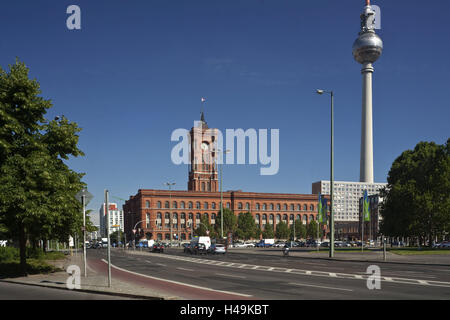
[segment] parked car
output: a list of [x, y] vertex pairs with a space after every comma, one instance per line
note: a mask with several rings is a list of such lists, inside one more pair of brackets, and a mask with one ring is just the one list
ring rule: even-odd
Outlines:
[[212, 244], [209, 250], [208, 249], [208, 253], [215, 254], [225, 254], [227, 252], [226, 248], [224, 244]]
[[207, 254], [208, 252], [206, 247], [204, 243], [196, 243], [194, 246], [193, 250], [195, 254]]
[[442, 249], [446, 249], [450, 248], [450, 242], [448, 241], [444, 241], [446, 242], [443, 242], [439, 244], [438, 248]]
[[164, 251], [164, 245], [161, 243], [154, 243], [151, 249], [152, 253], [153, 252], [163, 253]]

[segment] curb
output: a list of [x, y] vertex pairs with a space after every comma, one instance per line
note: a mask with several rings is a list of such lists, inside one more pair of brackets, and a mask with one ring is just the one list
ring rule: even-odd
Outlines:
[[106, 295], [123, 297], [130, 298], [148, 300], [165, 300], [164, 298], [160, 297], [154, 297], [138, 295], [129, 294], [125, 293], [121, 293], [105, 291], [101, 291], [86, 289], [70, 289], [62, 287], [52, 286], [40, 284], [30, 283], [18, 281], [10, 280], [6, 280], [0, 279], [0, 282], [10, 283], [15, 284], [26, 285], [40, 287], [50, 288], [69, 291], [84, 292], [84, 293], [99, 294]]

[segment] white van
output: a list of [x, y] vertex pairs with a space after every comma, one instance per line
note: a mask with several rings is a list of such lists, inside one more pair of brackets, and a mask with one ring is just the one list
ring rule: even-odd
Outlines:
[[200, 243], [205, 245], [205, 249], [208, 251], [211, 245], [211, 240], [209, 236], [201, 236], [199, 237], [193, 237], [195, 238], [191, 240], [191, 245], [193, 244]]

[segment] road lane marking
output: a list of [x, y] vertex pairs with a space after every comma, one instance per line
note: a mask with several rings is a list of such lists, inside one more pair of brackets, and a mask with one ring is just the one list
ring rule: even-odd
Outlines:
[[348, 291], [354, 291], [351, 289], [339, 288], [335, 287], [331, 287], [315, 285], [300, 283], [292, 283], [292, 282], [288, 284], [292, 284], [290, 285], [304, 286], [313, 287], [327, 289], [335, 290]]
[[[111, 267], [121, 271], [148, 278], [160, 281], [163, 281], [175, 284], [204, 290], [209, 291], [223, 293], [232, 295], [236, 295], [246, 297], [252, 297], [252, 295], [244, 294], [235, 292], [220, 290], [189, 284], [167, 279], [150, 276], [121, 268], [112, 264], [111, 263]], [[109, 264], [108, 263], [105, 259], [101, 259], [104, 263]]]
[[[367, 279], [363, 276], [368, 274], [365, 272], [355, 272], [354, 274], [338, 273], [334, 273], [323, 271], [310, 271], [299, 269], [288, 269], [293, 274], [317, 276], [328, 277], [333, 277], [343, 279], [349, 279], [360, 280]], [[414, 279], [402, 278], [394, 276], [390, 276], [386, 277], [381, 277], [381, 280], [392, 283], [396, 283], [431, 286], [444, 287], [450, 287], [450, 282], [438, 281], [432, 280]], [[286, 272], [287, 268], [251, 265], [244, 265], [253, 270], [257, 269], [261, 271], [282, 272]], [[178, 256], [166, 255], [165, 258], [184, 261], [189, 261], [195, 263], [204, 263], [205, 259], [196, 259]], [[225, 264], [222, 262], [218, 262], [214, 260], [207, 260], [214, 262], [209, 264], [216, 264], [224, 267], [243, 268], [243, 265], [239, 263], [231, 263]], [[419, 275], [422, 277], [434, 277], [432, 276]]]
[[232, 275], [228, 274], [216, 273], [216, 275], [218, 275], [227, 277], [238, 278], [245, 279], [248, 278], [244, 276]]
[[191, 271], [195, 271], [192, 269], [178, 267], [177, 268], [178, 270]]
[[167, 265], [159, 263], [157, 263], [155, 264], [161, 266], [166, 267]]

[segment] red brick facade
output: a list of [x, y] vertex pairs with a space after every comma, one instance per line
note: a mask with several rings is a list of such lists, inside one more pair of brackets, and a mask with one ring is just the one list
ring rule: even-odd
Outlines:
[[[178, 234], [181, 240], [189, 240], [193, 230], [198, 227], [201, 217], [206, 214], [210, 223], [214, 224], [220, 210], [220, 192], [206, 192], [171, 190], [154, 190], [140, 189], [136, 195], [130, 197], [123, 207], [124, 212], [125, 230], [128, 240], [133, 235], [132, 230], [137, 223], [138, 234], [142, 238], [147, 236], [151, 239], [170, 240], [170, 230], [169, 217], [171, 212], [173, 220], [172, 234]], [[262, 227], [267, 224], [276, 225], [280, 221], [289, 222], [289, 225], [293, 223], [293, 219], [300, 219], [306, 223], [313, 219], [317, 221], [317, 195], [262, 193], [254, 193], [238, 191], [223, 192], [223, 200], [224, 208], [230, 208], [237, 215], [242, 212], [251, 212], [257, 224]], [[173, 202], [171, 207], [169, 201]]]

